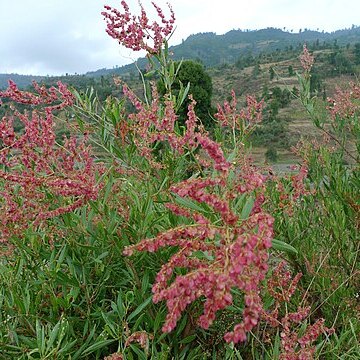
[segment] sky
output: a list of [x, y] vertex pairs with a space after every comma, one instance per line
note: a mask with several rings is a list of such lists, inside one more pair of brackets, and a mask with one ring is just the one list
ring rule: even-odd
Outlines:
[[[37, 75], [49, 75], [80, 74], [106, 67], [110, 68], [130, 63], [143, 54], [125, 49], [107, 35], [105, 31], [106, 24], [101, 14], [104, 3], [121, 9], [120, 0], [0, 0], [0, 73], [13, 73]], [[176, 29], [170, 41], [170, 45], [176, 45], [189, 36], [201, 32], [212, 32], [223, 34], [233, 29], [246, 29], [255, 30], [269, 27], [284, 28], [289, 31], [297, 32], [301, 29], [323, 30], [329, 32], [360, 24], [360, 0], [355, 0], [170, 0], [176, 16]], [[151, 19], [156, 20], [150, 0], [142, 0], [142, 4], [148, 12]], [[127, 0], [132, 13], [139, 14], [138, 0]], [[164, 9], [164, 14], [168, 14], [166, 0], [156, 0], [157, 4]]]

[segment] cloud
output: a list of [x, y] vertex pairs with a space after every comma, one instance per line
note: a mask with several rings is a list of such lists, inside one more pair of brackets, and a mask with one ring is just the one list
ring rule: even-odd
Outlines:
[[[13, 72], [37, 75], [75, 73], [82, 73], [96, 69], [129, 63], [142, 54], [132, 53], [121, 47], [105, 33], [105, 23], [100, 14], [103, 8], [103, 0], [96, 0], [0, 0], [0, 73]], [[257, 29], [267, 27], [277, 27], [297, 30], [307, 28], [329, 31], [360, 24], [356, 20], [360, 11], [360, 2], [356, 0], [341, 1], [323, 0], [316, 1], [310, 0], [295, 1], [291, 0], [254, 0], [250, 1], [238, 0], [170, 0], [175, 11], [177, 28], [171, 42], [173, 46], [192, 34], [211, 31], [221, 34], [234, 29]], [[139, 9], [137, 0], [127, 0], [132, 12], [138, 13]], [[104, 0], [104, 3], [120, 8], [120, 0]], [[167, 15], [166, 0], [157, 1]], [[144, 8], [153, 9], [149, 0], [143, 0]], [[149, 10], [149, 14], [152, 19], [156, 12]]]
[[[1, 45], [0, 52], [0, 72], [11, 70], [21, 72], [27, 69], [37, 73], [61, 74], [66, 72], [71, 73], [77, 72], [82, 73], [99, 66], [99, 60], [104, 60], [103, 64], [107, 66], [116, 62], [114, 57], [119, 54], [115, 51], [114, 42], [106, 36], [100, 13], [103, 7], [93, 0], [76, 2], [67, 0], [59, 1], [52, 0], [31, 2], [23, 0], [14, 1], [2, 0], [0, 6], [0, 41]], [[8, 6], [4, 9], [6, 2]], [[84, 8], [86, 2], [88, 6]], [[9, 12], [13, 13], [11, 17]]]

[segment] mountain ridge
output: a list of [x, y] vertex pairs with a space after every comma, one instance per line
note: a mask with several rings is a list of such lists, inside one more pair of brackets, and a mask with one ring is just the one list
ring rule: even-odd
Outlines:
[[[302, 47], [304, 43], [327, 43], [332, 42], [340, 45], [353, 44], [360, 41], [360, 27], [354, 25], [350, 28], [337, 30], [333, 32], [328, 32], [305, 29], [295, 33], [272, 27], [256, 30], [231, 30], [224, 34], [218, 35], [213, 32], [207, 32], [192, 34], [180, 44], [172, 46], [168, 49], [173, 53], [174, 60], [187, 59], [196, 60], [204, 64], [205, 67], [212, 67], [227, 64], [233, 64], [242, 56], [279, 51], [292, 47]], [[71, 76], [99, 77], [111, 75], [128, 76], [136, 74], [137, 70], [134, 63], [121, 66], [117, 66], [111, 69], [105, 68], [89, 71], [84, 74], [78, 75], [68, 75]], [[31, 84], [32, 80], [41, 81], [45, 79], [64, 78], [65, 76], [39, 76], [15, 74], [0, 74], [0, 88], [6, 88], [9, 77], [15, 81], [19, 87], [25, 87]], [[141, 69], [145, 68], [147, 63], [146, 57], [137, 59], [137, 66]]]

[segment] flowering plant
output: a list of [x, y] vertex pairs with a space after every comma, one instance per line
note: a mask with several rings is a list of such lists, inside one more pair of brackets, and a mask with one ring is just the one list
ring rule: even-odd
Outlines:
[[[35, 93], [19, 90], [14, 82], [10, 81], [9, 88], [5, 91], [0, 92], [0, 98], [9, 99], [18, 104], [24, 104], [34, 108], [30, 113], [27, 109], [23, 113], [15, 109], [12, 116], [4, 116], [0, 122], [0, 180], [2, 184], [1, 191], [0, 210], [3, 214], [0, 224], [0, 243], [6, 243], [9, 251], [12, 247], [10, 239], [17, 236], [22, 237], [25, 229], [32, 228], [40, 228], [46, 224], [46, 220], [75, 210], [89, 201], [97, 198], [96, 173], [100, 168], [94, 164], [90, 149], [86, 144], [86, 137], [79, 140], [75, 137], [65, 138], [63, 145], [57, 144], [54, 125], [54, 112], [63, 110], [73, 104], [73, 96], [66, 86], [59, 81], [57, 88], [53, 87], [49, 89], [34, 82]], [[24, 131], [18, 132], [14, 130], [14, 121], [20, 121]]]
[[[282, 351], [279, 359], [288, 360], [301, 360], [312, 359], [315, 353], [316, 349], [312, 344], [322, 333], [327, 334], [333, 334], [334, 328], [329, 329], [324, 326], [325, 319], [319, 319], [313, 324], [307, 326], [305, 332], [301, 336], [296, 329], [296, 324], [301, 324], [309, 315], [310, 311], [310, 307], [298, 307], [297, 311], [293, 312], [288, 312], [288, 307], [291, 298], [296, 290], [297, 286], [302, 274], [298, 273], [293, 279], [290, 272], [286, 267], [286, 263], [282, 261], [277, 266], [267, 284], [268, 291], [275, 300], [274, 309], [270, 312], [263, 311], [262, 315], [263, 319], [269, 323], [271, 327], [281, 327], [282, 329], [280, 334]], [[279, 310], [283, 305], [285, 308], [285, 315], [279, 321]]]

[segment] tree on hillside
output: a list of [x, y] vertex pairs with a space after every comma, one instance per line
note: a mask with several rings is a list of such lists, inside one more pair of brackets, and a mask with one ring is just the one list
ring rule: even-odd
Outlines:
[[344, 52], [340, 50], [341, 51], [337, 50], [332, 52], [328, 55], [328, 58], [329, 64], [333, 66], [331, 70], [331, 75], [338, 75], [349, 74], [353, 73], [353, 67], [351, 62]]
[[257, 78], [257, 77], [261, 72], [261, 68], [259, 63], [257, 62], [254, 66], [252, 73], [253, 78]]
[[360, 64], [360, 43], [356, 43], [354, 47], [355, 65], [356, 64]]
[[[204, 126], [209, 130], [212, 126], [212, 117], [214, 110], [211, 105], [212, 91], [213, 89], [211, 77], [206, 72], [203, 65], [199, 63], [189, 60], [178, 62], [175, 65], [176, 70], [180, 66], [176, 80], [172, 86], [172, 91], [176, 94], [180, 89], [180, 81], [185, 87], [189, 82], [190, 84], [189, 94], [191, 94], [196, 102], [195, 110], [196, 114], [200, 119]], [[188, 107], [190, 100], [186, 99], [178, 111], [180, 125], [185, 123], [187, 116]], [[164, 83], [163, 85], [160, 81], [158, 84], [159, 93], [164, 95], [165, 91]]]
[[288, 68], [288, 73], [290, 77], [294, 76], [295, 74], [294, 70], [292, 65], [289, 65]]
[[271, 68], [270, 66], [269, 70], [270, 80], [273, 80], [275, 75], [275, 72], [272, 66]]

